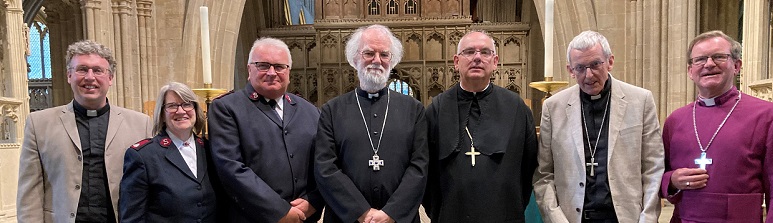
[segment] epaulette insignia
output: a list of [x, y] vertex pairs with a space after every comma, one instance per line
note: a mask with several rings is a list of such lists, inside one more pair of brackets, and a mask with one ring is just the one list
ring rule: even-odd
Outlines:
[[139, 150], [152, 141], [152, 139], [148, 138], [149, 139], [144, 139], [132, 145], [130, 148], [137, 150]]
[[250, 99], [254, 101], [259, 99], [260, 95], [256, 92], [252, 92], [249, 97]]
[[292, 104], [292, 101], [289, 95], [285, 94], [285, 98], [288, 103]]
[[223, 97], [232, 93], [234, 93], [234, 90], [231, 90], [218, 96], [212, 99], [212, 100], [219, 99]]
[[171, 143], [172, 142], [170, 138], [166, 137], [162, 139], [161, 139], [159, 143], [160, 145], [164, 147], [168, 147]]
[[204, 144], [203, 140], [200, 138], [196, 138], [196, 141], [198, 144], [203, 146]]

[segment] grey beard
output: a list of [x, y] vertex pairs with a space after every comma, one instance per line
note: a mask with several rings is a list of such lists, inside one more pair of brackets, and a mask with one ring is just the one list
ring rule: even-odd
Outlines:
[[368, 72], [367, 69], [362, 69], [364, 70], [358, 71], [358, 76], [360, 84], [361, 89], [367, 92], [376, 92], [384, 88], [386, 84], [388, 78], [385, 73], [379, 75], [373, 72]]

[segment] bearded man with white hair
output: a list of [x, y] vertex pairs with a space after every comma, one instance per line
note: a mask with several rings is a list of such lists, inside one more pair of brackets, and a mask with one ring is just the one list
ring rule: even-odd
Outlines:
[[359, 88], [339, 96], [329, 101], [322, 107], [316, 142], [315, 161], [315, 175], [319, 189], [328, 206], [324, 214], [324, 222], [419, 222], [418, 209], [426, 183], [427, 163], [428, 156], [426, 136], [427, 127], [423, 105], [414, 98], [388, 89], [387, 82], [391, 69], [400, 62], [403, 52], [401, 43], [386, 26], [378, 25], [358, 28], [347, 43], [346, 54], [349, 64], [358, 71]]

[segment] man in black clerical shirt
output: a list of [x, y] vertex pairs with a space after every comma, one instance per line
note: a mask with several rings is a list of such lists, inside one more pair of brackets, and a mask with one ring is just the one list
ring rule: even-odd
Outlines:
[[347, 62], [358, 71], [359, 87], [353, 91], [340, 95], [323, 105], [317, 134], [315, 164], [315, 175], [321, 192], [328, 206], [324, 213], [325, 222], [419, 222], [418, 208], [426, 181], [427, 152], [426, 135], [426, 123], [423, 105], [412, 97], [387, 89], [386, 85], [391, 69], [400, 62], [403, 52], [401, 43], [386, 27], [379, 25], [358, 28], [346, 45]]
[[122, 176], [123, 158], [125, 150], [134, 143], [150, 136], [152, 125], [148, 116], [141, 113], [109, 104], [106, 95], [115, 75], [116, 65], [111, 50], [102, 45], [89, 40], [85, 40], [71, 44], [67, 51], [67, 81], [71, 86], [75, 98], [70, 104], [31, 113], [25, 123], [24, 141], [21, 149], [17, 201], [17, 222], [116, 222], [117, 218], [118, 187]]
[[427, 117], [429, 128], [429, 146], [430, 152], [429, 177], [423, 204], [433, 222], [524, 222], [524, 212], [530, 198], [532, 173], [536, 167], [537, 138], [531, 111], [517, 93], [508, 90], [490, 83], [490, 77], [497, 67], [499, 60], [493, 39], [482, 31], [473, 31], [466, 34], [459, 42], [454, 60], [454, 68], [460, 72], [460, 82], [434, 98], [431, 105], [427, 109]]
[[607, 39], [597, 32], [586, 31], [574, 38], [567, 49], [568, 71], [578, 84], [559, 92], [545, 101], [542, 112], [539, 158], [539, 166], [534, 176], [534, 189], [539, 207], [545, 222], [600, 223], [623, 222], [657, 222], [660, 211], [660, 204], [658, 194], [661, 177], [664, 169], [663, 158], [663, 148], [654, 100], [651, 92], [615, 79], [610, 74], [614, 61]]

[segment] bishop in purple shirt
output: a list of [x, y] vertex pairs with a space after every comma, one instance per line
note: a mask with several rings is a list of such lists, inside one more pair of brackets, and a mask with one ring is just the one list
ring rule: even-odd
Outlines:
[[[740, 92], [734, 85], [734, 80], [742, 65], [740, 44], [720, 31], [711, 31], [699, 35], [690, 44], [688, 51], [688, 76], [695, 83], [699, 93], [696, 101], [676, 110], [666, 119], [663, 130], [666, 171], [663, 176], [661, 186], [661, 195], [676, 206], [671, 223], [714, 222], [762, 222], [763, 212], [762, 204], [765, 199], [768, 203], [767, 212], [771, 211], [770, 198], [763, 195], [770, 194], [773, 177], [773, 104]], [[769, 214], [765, 222], [773, 222], [773, 217]]]

